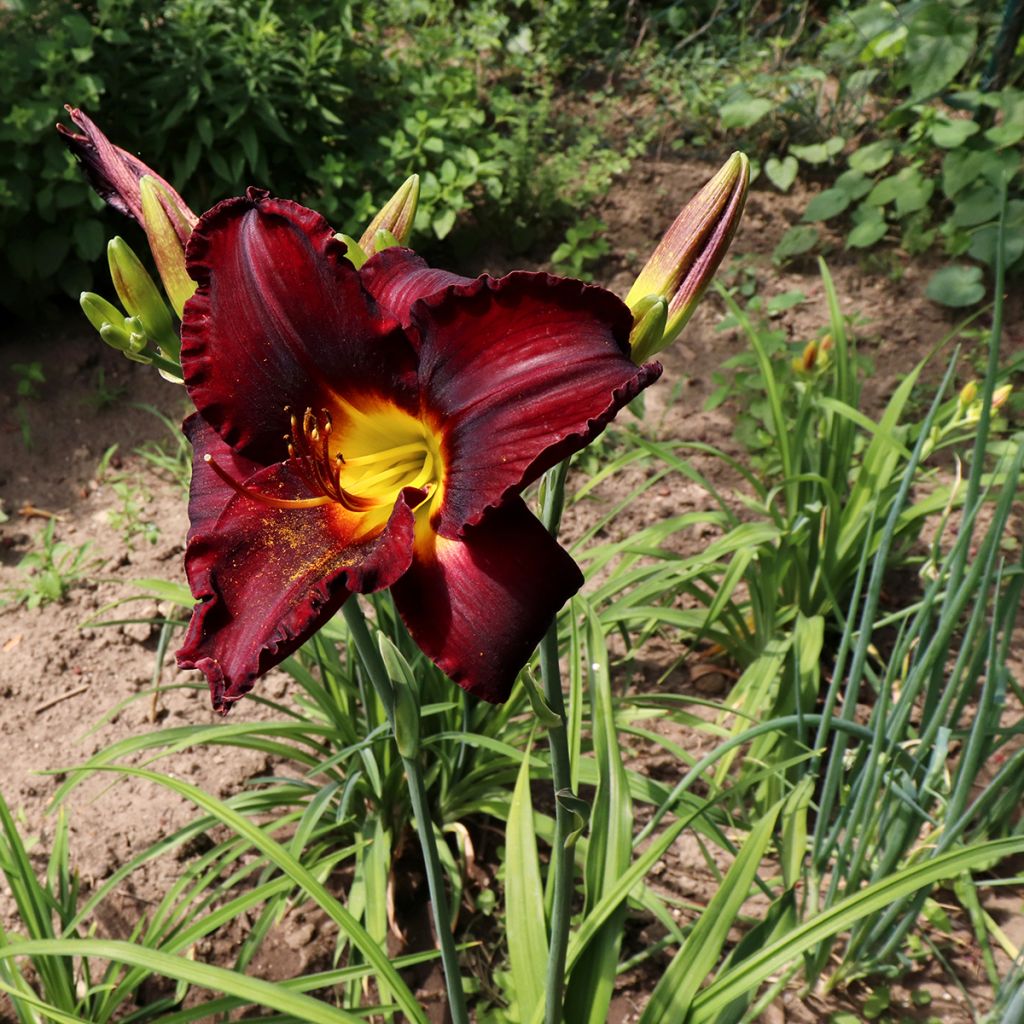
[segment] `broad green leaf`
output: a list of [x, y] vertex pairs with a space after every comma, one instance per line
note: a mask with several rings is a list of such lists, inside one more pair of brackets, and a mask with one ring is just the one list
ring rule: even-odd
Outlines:
[[894, 202], [901, 188], [901, 182], [898, 175], [891, 175], [877, 181], [864, 200], [865, 205], [881, 207]]
[[1024, 123], [1014, 121], [1012, 122], [1005, 122], [989, 129], [985, 133], [985, 138], [1000, 149], [1016, 145], [1024, 136]]
[[520, 1020], [530, 1020], [544, 1001], [548, 938], [530, 787], [530, 760], [525, 756], [521, 762], [508, 812], [505, 863], [506, 925], [509, 961], [517, 1007]]
[[883, 217], [862, 220], [850, 231], [847, 237], [846, 244], [847, 248], [866, 248], [876, 244], [887, 232], [887, 223]]
[[747, 128], [752, 126], [774, 108], [774, 104], [768, 99], [752, 97], [744, 97], [725, 104], [719, 108], [719, 115], [723, 129], [738, 129]]
[[909, 168], [900, 173], [901, 186], [895, 197], [895, 205], [897, 214], [902, 217], [924, 208], [930, 199], [934, 189], [934, 181], [924, 178], [916, 168]]
[[901, 51], [907, 32], [906, 26], [900, 18], [897, 8], [887, 0], [882, 0], [860, 7], [855, 7], [846, 16], [858, 38], [866, 41], [857, 59], [863, 63], [890, 59]]
[[808, 252], [818, 243], [819, 237], [817, 229], [810, 225], [798, 225], [787, 230], [773, 251], [773, 262], [782, 263], [788, 259]]
[[845, 144], [845, 139], [839, 136], [833, 136], [824, 142], [807, 145], [791, 145], [788, 152], [807, 164], [818, 165], [823, 164], [842, 151]]
[[891, 161], [896, 144], [890, 140], [881, 140], [861, 147], [848, 157], [848, 162], [851, 169], [870, 175], [875, 173], [883, 168]]
[[925, 3], [917, 9], [910, 22], [905, 51], [906, 70], [902, 76], [902, 84], [910, 88], [912, 102], [924, 99], [938, 92], [951, 82], [971, 57], [976, 42], [977, 28], [964, 13], [959, 12], [946, 2]]
[[929, 280], [925, 293], [932, 301], [949, 307], [958, 308], [973, 305], [981, 301], [985, 294], [982, 271], [980, 267], [969, 265], [955, 264], [938, 270]]
[[73, 233], [77, 255], [83, 260], [89, 262], [97, 260], [104, 251], [106, 241], [104, 229], [100, 221], [93, 219], [75, 222]]
[[846, 210], [851, 201], [850, 195], [842, 189], [836, 188], [831, 188], [823, 191], [814, 197], [809, 203], [803, 217], [804, 221], [822, 221], [831, 219]]
[[836, 179], [834, 187], [843, 191], [853, 200], [860, 199], [872, 189], [873, 181], [860, 171], [851, 169], [844, 172]]
[[1001, 191], [989, 184], [980, 184], [956, 197], [954, 212], [949, 219], [952, 224], [959, 227], [970, 227], [998, 218], [1001, 207]]
[[451, 231], [454, 226], [456, 219], [456, 212], [449, 208], [443, 210], [434, 217], [431, 223], [434, 233], [438, 239], [444, 239]]
[[972, 120], [966, 119], [957, 120], [939, 119], [929, 126], [929, 135], [934, 143], [944, 149], [955, 149], [963, 144], [966, 140], [979, 131], [979, 125]]
[[942, 186], [945, 197], [951, 198], [967, 185], [983, 175], [991, 155], [984, 152], [964, 149], [954, 149], [944, 157], [942, 167]]
[[[1010, 267], [1024, 255], [1024, 203], [1017, 201], [1008, 204], [1007, 219], [1007, 228], [1005, 234], [1006, 265]], [[992, 223], [976, 229], [972, 235], [968, 253], [972, 258], [991, 266], [995, 266], [999, 232], [998, 223]], [[1013, 213], [1016, 206], [1021, 212], [1017, 214]]]
[[782, 192], [788, 192], [798, 173], [798, 161], [790, 154], [781, 159], [770, 157], [765, 161], [764, 168], [765, 173], [771, 183]]

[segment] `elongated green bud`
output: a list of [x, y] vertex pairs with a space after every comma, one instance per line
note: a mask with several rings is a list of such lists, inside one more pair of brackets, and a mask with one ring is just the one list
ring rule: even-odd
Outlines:
[[129, 333], [123, 325], [123, 317], [120, 324], [110, 323], [104, 323], [99, 329], [100, 338], [109, 346], [125, 354], [129, 354], [131, 342]]
[[82, 292], [80, 296], [80, 306], [93, 327], [98, 331], [102, 330], [105, 325], [123, 325], [124, 315], [117, 307], [99, 295], [91, 292]]
[[192, 229], [187, 218], [178, 207], [168, 190], [164, 188], [151, 176], [146, 175], [141, 178], [139, 183], [143, 221], [152, 254], [165, 291], [177, 316], [182, 318], [184, 305], [196, 289], [196, 283], [187, 275], [184, 246], [181, 240], [183, 234], [186, 238]]
[[657, 247], [625, 299], [638, 320], [647, 312], [641, 305], [652, 296], [661, 297], [668, 302], [666, 326], [661, 341], [653, 347], [645, 345], [646, 351], [632, 354], [634, 361], [639, 362], [663, 349], [676, 338], [693, 312], [726, 252], [741, 218], [749, 183], [749, 160], [739, 152], [733, 154], [721, 169], [684, 208]]
[[378, 633], [378, 648], [393, 686], [394, 700], [394, 730], [396, 745], [402, 758], [412, 759], [418, 755], [420, 740], [420, 708], [415, 677], [407, 661], [392, 641], [383, 633]]
[[392, 197], [381, 209], [366, 228], [359, 240], [360, 248], [368, 254], [378, 250], [375, 241], [378, 231], [383, 230], [388, 231], [395, 239], [395, 244], [405, 245], [410, 237], [418, 203], [420, 183], [419, 176], [414, 174], [408, 178]]
[[164, 351], [176, 359], [180, 350], [180, 342], [167, 306], [156, 285], [135, 254], [123, 239], [116, 237], [108, 243], [108, 258], [113, 284], [123, 305], [130, 316], [137, 317], [143, 326], [143, 333], [147, 335]]

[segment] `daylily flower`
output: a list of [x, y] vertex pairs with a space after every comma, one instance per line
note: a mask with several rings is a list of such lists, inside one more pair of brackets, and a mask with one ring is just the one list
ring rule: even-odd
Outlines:
[[188, 268], [199, 287], [184, 309], [181, 358], [186, 387], [198, 410], [184, 425], [195, 451], [186, 569], [197, 604], [177, 663], [205, 672], [216, 709], [224, 713], [266, 671], [310, 638], [351, 595], [391, 587], [396, 606], [420, 648], [464, 689], [491, 702], [502, 701], [557, 611], [583, 582], [576, 564], [528, 510], [519, 493], [549, 468], [590, 442], [623, 406], [661, 373], [657, 363], [638, 367], [629, 359], [632, 313], [618, 298], [600, 288], [535, 272], [472, 280], [432, 269], [408, 248], [384, 248], [356, 271], [329, 225], [315, 212], [252, 188], [245, 197], [224, 202], [199, 219], [187, 248]]

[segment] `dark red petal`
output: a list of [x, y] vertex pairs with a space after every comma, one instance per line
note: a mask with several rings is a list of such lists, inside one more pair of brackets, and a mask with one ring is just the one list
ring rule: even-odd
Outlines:
[[516, 497], [491, 512], [477, 525], [466, 529], [462, 540], [433, 536], [426, 543], [418, 538], [412, 566], [392, 588], [396, 605], [417, 644], [443, 671], [468, 692], [495, 704], [507, 699], [520, 669], [525, 665], [559, 609], [581, 586], [584, 578], [575, 563]]
[[[66, 105], [66, 109], [72, 120], [85, 134], [75, 133], [60, 123], [56, 126], [65, 143], [81, 164], [90, 184], [101, 198], [121, 212], [134, 218], [140, 225], [144, 223], [138, 181], [148, 174], [169, 193], [192, 228], [198, 219], [173, 188], [160, 176], [135, 156], [112, 144], [94, 122], [79, 109]], [[174, 216], [170, 216], [183, 246], [187, 240], [190, 231]]]
[[559, 461], [588, 444], [626, 403], [661, 374], [660, 364], [638, 367], [630, 361], [628, 341], [633, 315], [617, 297], [600, 288], [544, 274], [514, 273], [498, 280], [485, 277], [421, 301], [412, 311], [413, 326], [420, 332], [420, 382], [425, 404], [443, 424], [446, 471], [444, 498], [436, 529], [445, 536], [453, 536]]
[[[332, 617], [351, 592], [368, 592], [388, 587], [407, 570], [412, 556], [414, 521], [411, 505], [422, 498], [422, 492], [403, 491], [385, 527], [369, 537], [358, 536], [364, 519], [334, 503], [307, 509], [276, 509], [235, 493], [202, 458], [208, 453], [226, 470], [245, 468], [246, 460], [233, 456], [210, 426], [195, 415], [185, 425], [195, 451], [190, 509], [192, 524], [184, 562], [193, 596], [198, 600], [182, 647], [177, 654], [179, 667], [200, 669], [209, 681], [214, 708], [222, 713], [253, 687], [254, 680], [298, 648]], [[246, 488], [279, 497], [303, 498], [312, 496], [304, 481], [282, 464], [263, 469], [243, 481]]]
[[189, 271], [200, 287], [185, 308], [182, 329], [182, 367], [188, 391], [201, 415], [234, 448], [267, 464], [286, 457], [282, 436], [288, 429], [287, 406], [301, 415], [305, 408], [332, 409], [332, 394], [374, 393], [415, 409], [415, 350], [391, 318], [381, 317], [361, 287], [358, 274], [344, 258], [344, 248], [322, 216], [293, 202], [269, 198], [265, 192], [251, 188], [245, 198], [226, 200], [202, 217], [192, 234], [187, 253]]
[[451, 285], [469, 285], [473, 280], [450, 272], [429, 267], [423, 259], [410, 249], [398, 247], [389, 247], [372, 256], [361, 269], [360, 274], [364, 287], [387, 313], [399, 320], [403, 327], [410, 325], [410, 308], [418, 299], [432, 295]]

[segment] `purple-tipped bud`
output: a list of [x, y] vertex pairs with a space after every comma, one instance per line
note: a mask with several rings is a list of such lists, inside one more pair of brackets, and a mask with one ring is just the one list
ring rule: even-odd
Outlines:
[[639, 312], [641, 303], [650, 296], [661, 297], [668, 302], [667, 324], [661, 342], [644, 352], [633, 351], [634, 362], [642, 362], [671, 343], [691, 316], [726, 252], [738, 226], [744, 206], [749, 182], [749, 160], [739, 152], [733, 154], [720, 170], [685, 207], [662, 239], [628, 294], [626, 301], [635, 314]]
[[172, 187], [138, 158], [111, 143], [102, 131], [79, 109], [66, 105], [66, 109], [72, 120], [85, 134], [77, 134], [59, 123], [56, 127], [68, 147], [80, 162], [91, 185], [104, 200], [119, 211], [134, 218], [140, 225], [144, 223], [140, 182], [144, 176], [151, 176], [165, 191], [181, 214], [182, 222], [176, 226], [182, 246], [198, 219]]
[[411, 235], [419, 198], [419, 175], [410, 176], [376, 215], [363, 233], [359, 241], [360, 248], [367, 254], [371, 254], [381, 247], [376, 244], [378, 231], [384, 230], [393, 235], [399, 245], [405, 245]]

